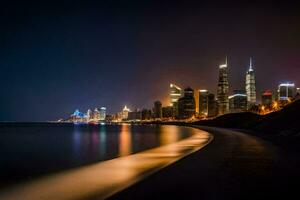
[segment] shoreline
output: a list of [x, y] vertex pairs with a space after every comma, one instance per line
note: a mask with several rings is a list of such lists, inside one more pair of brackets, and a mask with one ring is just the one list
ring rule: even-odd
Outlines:
[[197, 126], [199, 129], [204, 130], [213, 134], [214, 140], [205, 148], [192, 154], [152, 175], [148, 178], [128, 188], [108, 199], [169, 199], [171, 198], [180, 199], [264, 199], [280, 197], [292, 197], [297, 193], [299, 174], [297, 165], [291, 166], [288, 161], [289, 161], [278, 147], [260, 138], [237, 131], [222, 128]]

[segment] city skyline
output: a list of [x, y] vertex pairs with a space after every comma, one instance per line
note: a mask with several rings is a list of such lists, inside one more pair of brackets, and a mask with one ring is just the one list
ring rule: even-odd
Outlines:
[[54, 120], [77, 109], [83, 110], [106, 105], [109, 113], [119, 112], [123, 105], [140, 108], [152, 107], [153, 101], [160, 99], [164, 105], [168, 103], [168, 84], [173, 83], [182, 86], [189, 86], [195, 89], [206, 89], [216, 94], [216, 86], [218, 70], [216, 66], [220, 65], [226, 54], [230, 60], [229, 77], [231, 87], [230, 92], [236, 89], [241, 89], [245, 80], [244, 74], [248, 67], [248, 58], [252, 56], [256, 74], [256, 86], [258, 101], [263, 90], [277, 88], [280, 83], [288, 81], [299, 84], [300, 65], [299, 58], [299, 34], [298, 22], [300, 17], [297, 4], [291, 3], [273, 3], [271, 8], [268, 3], [256, 3], [250, 4], [240, 3], [191, 3], [175, 1], [164, 3], [153, 1], [152, 2], [128, 3], [94, 3], [90, 2], [69, 4], [63, 2], [58, 7], [54, 3], [24, 2], [17, 5], [9, 3], [1, 7], [3, 29], [0, 48], [0, 83], [2, 87], [0, 102], [0, 121], [37, 121]]

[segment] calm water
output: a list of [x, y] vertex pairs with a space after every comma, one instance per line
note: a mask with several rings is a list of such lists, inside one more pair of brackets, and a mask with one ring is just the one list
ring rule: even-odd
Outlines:
[[0, 151], [1, 155], [0, 164], [0, 185], [24, 179], [30, 179], [35, 176], [70, 168], [127, 155], [155, 147], [166, 144], [172, 143], [191, 135], [194, 130], [190, 128], [173, 126], [169, 125], [130, 125], [126, 124], [118, 125], [88, 126], [82, 126], [69, 124], [27, 124], [3, 125], [0, 125]]

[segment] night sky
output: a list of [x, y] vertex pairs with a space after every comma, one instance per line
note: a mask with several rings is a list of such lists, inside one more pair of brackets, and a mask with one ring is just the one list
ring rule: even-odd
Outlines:
[[151, 108], [154, 101], [158, 99], [168, 105], [168, 91], [170, 81], [183, 87], [190, 86], [195, 89], [208, 89], [215, 92], [218, 78], [218, 65], [223, 63], [227, 54], [230, 71], [230, 89], [244, 89], [244, 81], [250, 55], [252, 57], [257, 80], [257, 91], [259, 95], [265, 89], [275, 89], [281, 81], [292, 81], [300, 86], [300, 6], [288, 1], [280, 4], [270, 2], [245, 4], [233, 2], [198, 3], [201, 1], [107, 1], [94, 2], [90, 1], [55, 2], [47, 3], [22, 1], [21, 3], [12, 0], [9, 4], [1, 3], [0, 10], [1, 29], [0, 34], [0, 121], [33, 121], [54, 120], [67, 117], [77, 108], [85, 112], [88, 108], [106, 106], [109, 113], [120, 111], [125, 104], [132, 108]]

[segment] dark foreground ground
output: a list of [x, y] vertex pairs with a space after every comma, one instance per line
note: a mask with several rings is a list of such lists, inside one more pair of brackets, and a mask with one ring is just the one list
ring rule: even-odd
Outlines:
[[288, 156], [278, 148], [267, 142], [253, 136], [226, 129], [202, 127], [200, 128], [214, 134], [214, 139], [208, 146], [201, 150], [162, 170], [139, 183], [111, 197], [111, 199], [197, 199], [205, 200], [206, 199], [271, 199], [275, 198], [292, 199], [297, 199], [299, 195], [299, 185], [300, 171], [299, 164], [294, 157]]

